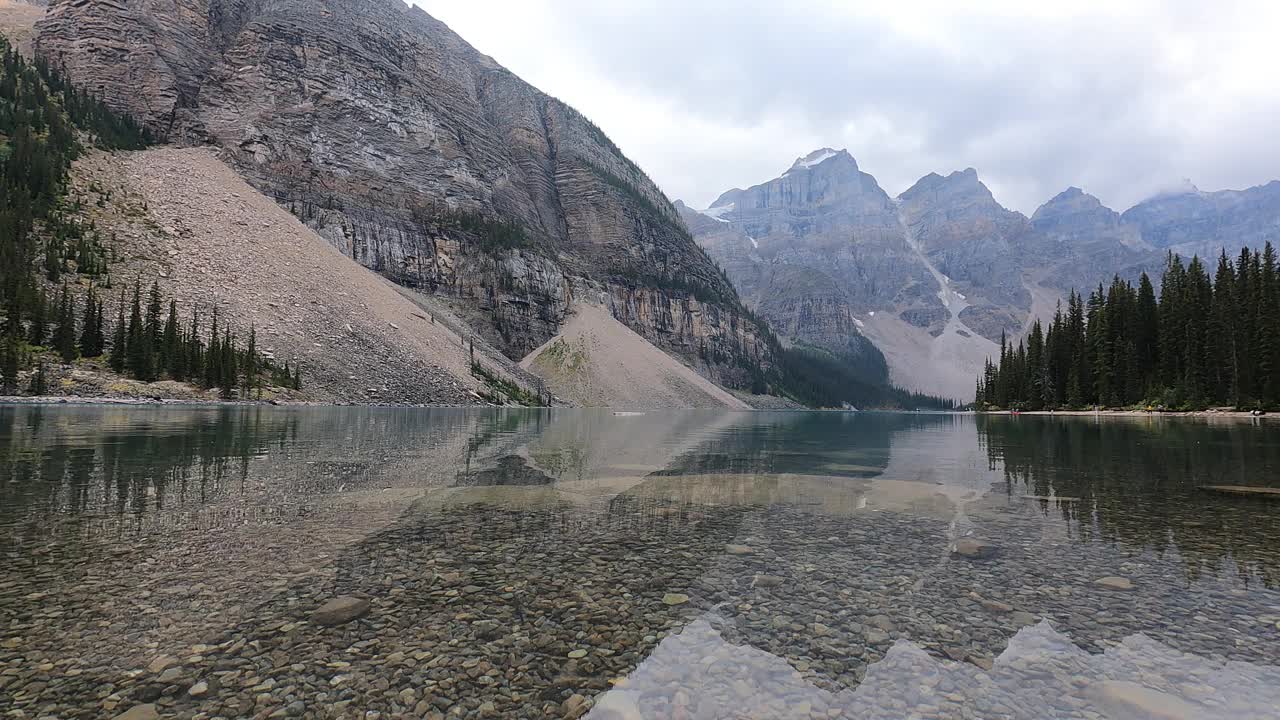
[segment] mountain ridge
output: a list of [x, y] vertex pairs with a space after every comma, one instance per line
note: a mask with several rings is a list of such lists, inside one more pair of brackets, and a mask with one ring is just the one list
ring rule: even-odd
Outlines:
[[[926, 392], [962, 397], [1001, 336], [1016, 337], [1028, 332], [1033, 318], [1048, 319], [1070, 290], [1086, 291], [1116, 274], [1128, 279], [1162, 268], [1167, 251], [1216, 257], [1221, 247], [1237, 251], [1234, 236], [1253, 247], [1280, 236], [1280, 181], [1241, 191], [1157, 195], [1120, 214], [1074, 185], [1042, 203], [1030, 217], [1002, 206], [974, 168], [927, 174], [894, 198], [888, 195], [869, 172], [833, 172], [834, 157], [848, 157], [847, 167], [859, 167], [847, 149], [820, 148], [801, 156], [782, 176], [724, 194], [706, 211], [681, 212], [696, 238], [725, 269], [747, 303], [758, 310], [785, 338], [814, 338], [822, 346], [838, 346], [844, 333], [869, 338], [888, 358], [893, 382]], [[784, 307], [805, 307], [801, 318], [777, 310]], [[774, 281], [783, 277], [805, 277], [804, 283]], [[796, 168], [816, 156], [824, 160], [809, 167]], [[817, 193], [811, 175], [818, 175]]]

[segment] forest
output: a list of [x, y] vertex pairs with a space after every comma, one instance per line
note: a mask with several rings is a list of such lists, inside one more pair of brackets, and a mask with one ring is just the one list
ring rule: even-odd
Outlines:
[[1213, 275], [1197, 256], [1185, 265], [1179, 255], [1169, 254], [1158, 291], [1144, 272], [1135, 286], [1117, 276], [1108, 287], [1098, 286], [1087, 299], [1072, 291], [1065, 313], [1060, 306], [1046, 331], [1038, 320], [1017, 347], [1002, 339], [999, 359], [989, 360], [977, 382], [975, 406], [979, 409], [1073, 409], [1094, 407], [1187, 410], [1224, 407], [1248, 410], [1280, 408], [1280, 290], [1277, 286], [1275, 249], [1269, 242], [1260, 252], [1244, 248], [1234, 260], [1222, 252]]

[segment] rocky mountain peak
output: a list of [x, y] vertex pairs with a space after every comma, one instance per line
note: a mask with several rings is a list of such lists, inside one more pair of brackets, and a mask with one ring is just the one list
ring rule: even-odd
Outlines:
[[936, 173], [929, 173], [900, 195], [899, 199], [906, 204], [927, 205], [981, 205], [1007, 212], [995, 199], [987, 186], [980, 180], [976, 170], [971, 167], [953, 172], [946, 176], [942, 176]]
[[786, 174], [799, 170], [809, 170], [830, 162], [839, 163], [844, 163], [851, 166], [854, 171], [859, 170], [856, 161], [846, 149], [836, 150], [828, 147], [824, 147], [813, 151], [806, 155], [796, 159]]
[[1121, 225], [1119, 214], [1107, 207], [1096, 197], [1085, 192], [1080, 188], [1073, 186], [1061, 192], [1038, 208], [1031, 218], [1031, 224], [1036, 230], [1079, 240], [1104, 233]]

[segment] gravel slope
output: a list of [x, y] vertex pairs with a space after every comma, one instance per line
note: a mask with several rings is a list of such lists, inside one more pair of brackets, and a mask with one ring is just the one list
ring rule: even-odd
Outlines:
[[659, 349], [614, 318], [608, 309], [602, 305], [578, 303], [556, 337], [526, 356], [520, 365], [544, 378], [556, 395], [582, 406], [640, 409], [725, 407], [748, 410], [748, 405]]
[[[257, 330], [260, 349], [303, 366], [304, 390], [310, 399], [326, 401], [475, 404], [482, 383], [471, 376], [467, 338], [435, 319], [429, 305], [409, 301], [394, 285], [341, 254], [273, 201], [257, 192], [206, 149], [162, 149], [119, 155], [92, 154], [78, 164], [75, 191], [98, 227], [115, 236], [114, 246], [121, 257], [111, 267], [116, 288], [137, 278], [146, 286], [155, 280], [177, 297], [184, 314], [200, 305], [206, 329], [211, 306], [220, 306], [223, 317], [235, 320], [235, 331], [246, 335], [251, 323]], [[488, 367], [503, 367], [503, 358], [481, 357]]]
[[10, 40], [23, 55], [30, 57], [31, 43], [34, 23], [45, 15], [45, 8], [19, 0], [0, 0], [0, 33]]

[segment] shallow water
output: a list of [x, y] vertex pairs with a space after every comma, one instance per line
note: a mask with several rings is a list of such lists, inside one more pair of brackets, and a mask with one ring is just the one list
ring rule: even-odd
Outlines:
[[[1280, 485], [1280, 424], [1262, 421], [875, 414], [672, 412], [618, 417], [609, 412], [276, 408], [5, 407], [0, 416], [0, 717], [98, 718], [153, 710], [162, 717], [939, 718], [1280, 718], [1280, 501], [1207, 493], [1202, 484]], [[365, 599], [370, 609], [355, 620], [328, 626], [312, 613], [337, 596]]]

